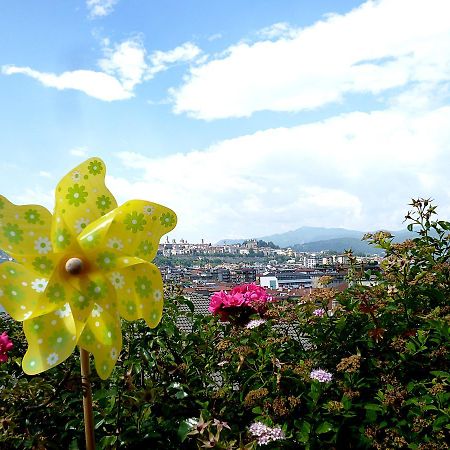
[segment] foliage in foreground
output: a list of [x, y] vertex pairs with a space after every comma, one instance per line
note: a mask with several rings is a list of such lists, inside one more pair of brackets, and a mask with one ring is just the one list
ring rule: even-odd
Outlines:
[[[103, 382], [93, 374], [96, 436], [100, 448], [148, 448], [185, 449], [205, 448], [250, 449], [264, 443], [260, 435], [270, 428], [279, 440], [267, 443], [267, 448], [378, 448], [443, 449], [449, 440], [449, 368], [448, 364], [450, 307], [450, 223], [434, 220], [435, 208], [426, 200], [413, 200], [413, 211], [408, 214], [409, 227], [418, 230], [417, 238], [395, 245], [390, 235], [380, 232], [366, 237], [387, 252], [377, 286], [364, 286], [351, 279], [351, 287], [342, 293], [323, 288], [301, 301], [272, 303], [246, 326], [239, 322], [223, 323], [213, 316], [194, 315], [192, 303], [173, 288], [169, 296], [162, 322], [155, 330], [148, 329], [144, 323], [124, 323], [124, 347], [116, 369], [109, 380]], [[6, 331], [14, 344], [8, 362], [0, 365], [0, 447], [5, 449], [20, 448], [84, 448], [79, 362], [76, 357], [39, 376], [26, 376], [19, 366], [26, 347], [20, 325], [2, 317], [0, 331]], [[190, 321], [191, 332], [180, 331], [180, 320]], [[336, 306], [325, 314], [332, 302]]]

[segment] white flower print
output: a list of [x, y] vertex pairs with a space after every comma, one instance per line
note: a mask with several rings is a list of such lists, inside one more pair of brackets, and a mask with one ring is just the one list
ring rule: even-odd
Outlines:
[[35, 242], [34, 247], [40, 255], [41, 254], [46, 254], [51, 251], [52, 247], [50, 240], [46, 237], [39, 237]]
[[121, 240], [113, 237], [108, 240], [107, 246], [110, 248], [117, 250], [122, 250], [123, 248], [123, 244]]
[[81, 180], [81, 173], [78, 171], [74, 171], [71, 176], [73, 181], [76, 182]]
[[57, 353], [51, 353], [47, 358], [47, 362], [49, 366], [51, 366], [57, 363], [59, 359], [59, 357]]
[[77, 232], [77, 233], [81, 233], [84, 229], [90, 222], [89, 219], [85, 218], [79, 218], [75, 223], [75, 228]]
[[112, 360], [116, 360], [118, 355], [117, 353], [117, 349], [116, 348], [112, 348], [110, 352], [110, 356]]
[[68, 303], [65, 303], [63, 307], [55, 311], [55, 313], [58, 317], [62, 318], [67, 317], [70, 315], [71, 311], [70, 307]]
[[122, 289], [125, 284], [125, 280], [123, 275], [118, 272], [112, 272], [110, 275], [109, 279], [112, 285], [117, 289]]
[[91, 313], [92, 317], [100, 317], [101, 313], [103, 312], [103, 308], [100, 306], [96, 304], [95, 304], [93, 309]]
[[153, 296], [154, 300], [158, 302], [161, 301], [163, 296], [162, 297], [162, 292], [159, 290], [155, 290], [153, 294]]
[[148, 215], [152, 215], [154, 212], [154, 207], [151, 205], [145, 205], [143, 209], [144, 214]]
[[44, 278], [40, 279], [36, 278], [31, 284], [32, 289], [36, 291], [37, 292], [43, 292], [45, 289], [48, 283], [48, 280]]

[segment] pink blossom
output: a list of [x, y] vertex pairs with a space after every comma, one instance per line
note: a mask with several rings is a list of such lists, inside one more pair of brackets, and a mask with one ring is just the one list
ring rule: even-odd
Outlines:
[[253, 303], [265, 303], [270, 300], [265, 289], [253, 283], [249, 283], [251, 284], [246, 284], [238, 286], [232, 289], [231, 294], [242, 294], [245, 300], [245, 305], [250, 305]]
[[212, 295], [210, 301], [209, 310], [212, 314], [216, 315], [221, 308], [227, 301], [228, 294], [224, 291], [219, 291], [221, 292], [217, 292]]
[[220, 315], [223, 319], [227, 319], [230, 313], [237, 308], [246, 307], [258, 311], [263, 304], [272, 299], [267, 294], [265, 289], [253, 283], [249, 284], [245, 284], [234, 287], [229, 293], [222, 291], [215, 293], [211, 296], [209, 310], [213, 315]]
[[0, 363], [7, 362], [8, 358], [7, 352], [9, 351], [13, 348], [13, 344], [9, 338], [6, 332], [3, 332], [0, 336]]

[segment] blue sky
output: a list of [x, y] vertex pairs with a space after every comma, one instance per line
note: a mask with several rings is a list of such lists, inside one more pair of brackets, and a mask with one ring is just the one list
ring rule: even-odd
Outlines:
[[450, 4], [445, 0], [316, 1], [298, 0], [197, 1], [96, 0], [22, 2], [7, 0], [0, 3], [0, 156], [0, 192], [16, 203], [40, 203], [53, 210], [53, 187], [66, 172], [89, 156], [101, 156], [108, 165], [107, 183], [120, 203], [131, 198], [142, 198], [165, 204], [177, 212], [180, 224], [170, 237], [192, 240], [259, 236], [291, 230], [303, 226], [342, 226], [355, 229], [400, 228], [411, 196], [435, 197], [442, 217], [449, 217], [450, 115]]

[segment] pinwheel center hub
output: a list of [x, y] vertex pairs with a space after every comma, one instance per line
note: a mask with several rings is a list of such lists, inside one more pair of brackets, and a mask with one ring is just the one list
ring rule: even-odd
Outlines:
[[79, 258], [75, 257], [68, 259], [65, 265], [65, 270], [70, 274], [75, 275], [79, 274], [83, 271], [84, 265], [83, 261]]

